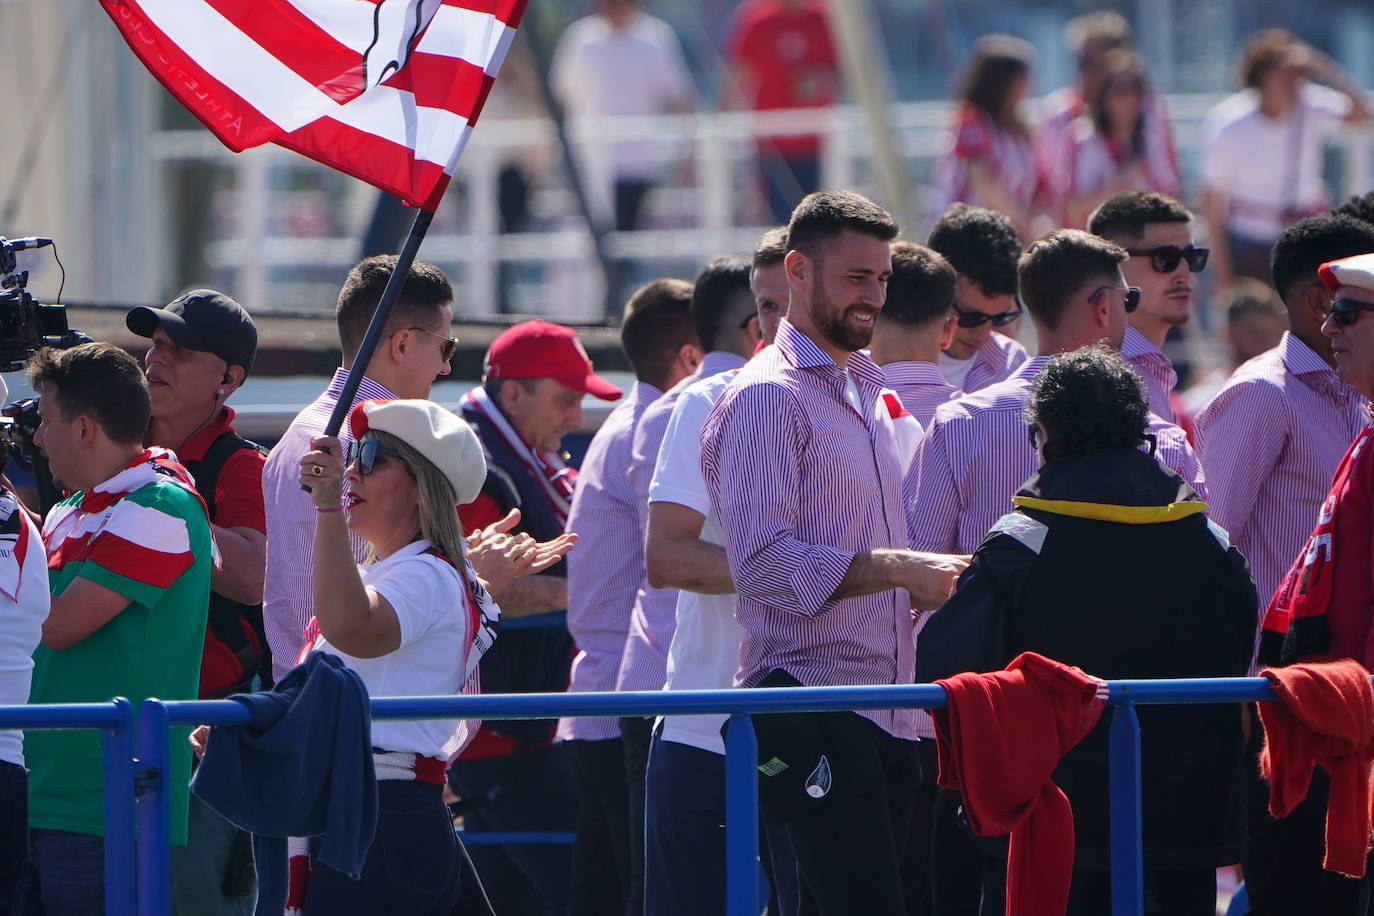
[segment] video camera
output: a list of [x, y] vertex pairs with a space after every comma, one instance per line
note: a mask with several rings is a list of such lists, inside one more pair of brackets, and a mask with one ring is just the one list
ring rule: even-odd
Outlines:
[[[88, 335], [68, 328], [65, 305], [38, 303], [27, 290], [29, 272], [17, 270], [17, 251], [52, 246], [53, 239], [38, 237], [11, 239], [0, 237], [0, 372], [20, 371], [36, 351], [44, 347], [67, 348], [92, 341]], [[27, 398], [6, 406], [0, 412], [0, 471], [11, 457], [23, 470], [32, 472], [44, 511], [59, 497], [48, 473], [46, 462], [33, 440], [39, 421], [37, 398]]]
[[10, 240], [0, 236], [0, 373], [21, 370], [29, 358], [39, 349], [46, 346], [65, 348], [92, 341], [89, 337], [68, 327], [65, 305], [37, 303], [27, 290], [28, 271], [17, 271], [17, 252], [53, 245], [52, 239], [36, 237]]

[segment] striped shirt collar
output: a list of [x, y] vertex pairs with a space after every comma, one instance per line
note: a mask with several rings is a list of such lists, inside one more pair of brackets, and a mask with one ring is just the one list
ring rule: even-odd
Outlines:
[[[380, 384], [365, 375], [360, 382], [354, 402], [371, 399], [376, 400], [392, 400], [398, 397]], [[332, 400], [337, 401], [341, 395], [349, 370], [344, 367], [337, 367], [324, 395]]]
[[[846, 370], [842, 369], [806, 335], [784, 318], [780, 323], [775, 342], [781, 354], [790, 364], [799, 369], [828, 368], [841, 376]], [[881, 369], [874, 364], [866, 351], [853, 352], [847, 361], [847, 368], [857, 383], [863, 381], [879, 388], [886, 387], [886, 380]]]
[[1319, 373], [1329, 374], [1335, 376], [1334, 370], [1306, 344], [1290, 332], [1285, 331], [1278, 346], [1280, 357], [1286, 369], [1295, 376]]
[[1019, 367], [1009, 379], [1031, 381], [1049, 361], [1051, 357], [1046, 355], [1039, 355], [1029, 359]]
[[712, 350], [706, 353], [694, 376], [697, 379], [704, 379], [726, 371], [742, 368], [747, 362], [746, 358], [734, 352], [721, 350]]
[[1127, 325], [1119, 354], [1125, 359], [1129, 361], [1152, 355], [1157, 355], [1163, 358], [1164, 354], [1139, 332], [1133, 326]]
[[936, 364], [922, 361], [896, 361], [885, 364], [881, 367], [888, 386], [906, 386], [929, 385], [949, 386], [950, 384]]

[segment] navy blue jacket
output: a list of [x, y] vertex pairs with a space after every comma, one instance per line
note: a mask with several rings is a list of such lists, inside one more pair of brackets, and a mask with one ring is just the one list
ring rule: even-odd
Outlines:
[[190, 786], [192, 791], [229, 821], [254, 835], [255, 862], [259, 879], [257, 914], [283, 912], [288, 894], [286, 838], [324, 835], [317, 857], [320, 861], [356, 879], [360, 873], [375, 831], [377, 816], [377, 786], [372, 756], [369, 697], [362, 679], [334, 655], [317, 651], [283, 676], [272, 692], [237, 695], [229, 698], [249, 708], [252, 724], [212, 728], [203, 758]]

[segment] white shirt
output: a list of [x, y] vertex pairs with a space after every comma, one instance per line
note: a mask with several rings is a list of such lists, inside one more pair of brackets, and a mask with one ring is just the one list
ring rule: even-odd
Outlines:
[[[312, 647], [336, 654], [363, 679], [370, 697], [413, 696], [444, 696], [459, 693], [465, 674], [465, 653], [472, 642], [464, 599], [466, 587], [454, 566], [424, 551], [431, 545], [420, 539], [372, 566], [358, 566], [365, 587], [386, 599], [396, 613], [400, 629], [400, 646], [389, 654], [375, 658], [355, 658], [331, 646], [321, 634]], [[462, 734], [460, 720], [372, 721], [372, 746], [388, 751], [403, 751], [446, 760], [458, 750]]]
[[[731, 688], [740, 663], [739, 648], [745, 632], [734, 617], [736, 594], [708, 595], [679, 590], [674, 633], [668, 651], [665, 690]], [[700, 461], [700, 431], [718, 398], [738, 372], [732, 370], [703, 379], [684, 389], [676, 403], [659, 452], [649, 492], [649, 502], [668, 502], [684, 506], [706, 517], [699, 539], [723, 547], [724, 538], [704, 482]], [[663, 716], [662, 739], [724, 755], [720, 728], [726, 717], [722, 715]]]
[[1230, 200], [1229, 231], [1248, 239], [1267, 242], [1276, 239], [1286, 225], [1285, 210], [1301, 211], [1310, 216], [1326, 206], [1322, 183], [1323, 147], [1328, 132], [1350, 112], [1350, 100], [1333, 89], [1308, 83], [1301, 87], [1300, 105], [1282, 119], [1272, 119], [1259, 111], [1257, 91], [1246, 90], [1223, 101], [1208, 115], [1208, 144], [1204, 173], [1204, 185]]
[[[40, 532], [10, 493], [2, 493], [0, 497], [0, 706], [22, 706], [29, 702], [33, 665], [32, 657], [41, 639], [42, 626], [51, 610], [46, 556]], [[0, 731], [0, 760], [23, 766], [23, 734], [19, 731]]]
[[976, 360], [972, 357], [962, 360], [951, 357], [942, 351], [938, 357], [938, 367], [950, 384], [965, 391], [965, 383], [972, 367]]
[[[639, 12], [621, 29], [614, 29], [605, 18], [596, 14], [576, 21], [567, 28], [556, 47], [550, 72], [553, 90], [571, 119], [665, 114], [674, 103], [691, 95], [691, 84], [678, 39], [669, 24]], [[593, 163], [610, 167], [614, 175], [622, 177], [649, 178], [657, 169], [662, 146], [651, 142], [622, 140], [591, 147], [584, 153]]]

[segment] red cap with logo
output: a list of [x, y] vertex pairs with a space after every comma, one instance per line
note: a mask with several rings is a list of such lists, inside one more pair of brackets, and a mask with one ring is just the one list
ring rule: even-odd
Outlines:
[[623, 394], [621, 389], [594, 373], [591, 361], [573, 329], [542, 320], [533, 320], [515, 324], [499, 335], [492, 343], [486, 355], [486, 378], [491, 379], [526, 379], [551, 378], [575, 390], [608, 401], [619, 399]]

